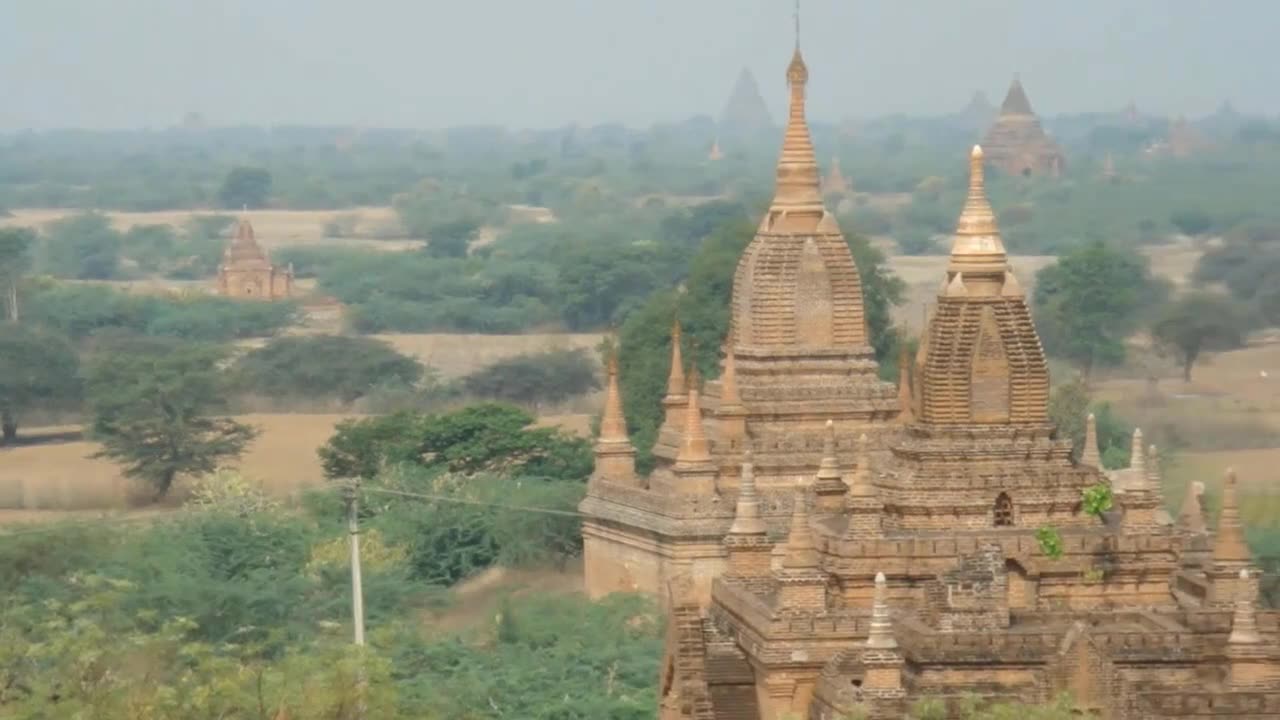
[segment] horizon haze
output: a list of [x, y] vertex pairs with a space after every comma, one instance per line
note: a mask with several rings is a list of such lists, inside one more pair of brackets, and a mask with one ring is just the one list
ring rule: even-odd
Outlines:
[[[434, 128], [463, 125], [542, 127], [613, 122], [642, 126], [704, 114], [718, 116], [742, 67], [750, 67], [775, 118], [781, 117], [785, 100], [783, 72], [793, 44], [791, 0], [657, 0], [603, 3], [581, 0], [442, 2], [313, 0], [304, 6], [280, 0], [117, 0], [53, 0], [10, 7], [0, 35], [0, 79], [10, 94], [0, 111], [0, 129], [167, 127], [198, 111], [210, 125], [339, 125]], [[1227, 99], [1241, 112], [1273, 114], [1280, 110], [1269, 30], [1280, 23], [1280, 7], [1256, 0], [1237, 0], [1223, 13], [1223, 4], [1201, 0], [1086, 0], [1056, 4], [1008, 0], [927, 0], [911, 3], [805, 0], [801, 13], [803, 51], [811, 69], [810, 115], [821, 122], [894, 113], [941, 114], [957, 110], [979, 89], [998, 105], [1013, 75], [1019, 72], [1035, 109], [1043, 114], [1118, 110], [1131, 100], [1145, 113], [1204, 115]]]

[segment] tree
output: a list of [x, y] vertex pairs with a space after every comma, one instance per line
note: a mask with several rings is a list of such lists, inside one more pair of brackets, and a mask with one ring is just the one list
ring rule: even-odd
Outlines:
[[470, 245], [475, 239], [480, 228], [480, 224], [478, 220], [468, 217], [440, 223], [431, 227], [428, 231], [428, 242], [425, 248], [427, 254], [434, 257], [462, 258], [467, 256]]
[[571, 436], [556, 428], [534, 428], [534, 416], [518, 408], [497, 404], [478, 404], [450, 413], [435, 415], [406, 412], [388, 416], [345, 421], [338, 424], [334, 436], [318, 450], [326, 476], [332, 479], [359, 477], [372, 479], [389, 466], [409, 464], [461, 473], [493, 472], [512, 476], [525, 475], [581, 480], [590, 474], [593, 462], [589, 441]]
[[231, 169], [225, 177], [218, 193], [218, 199], [221, 206], [228, 209], [237, 209], [244, 208], [255, 209], [265, 207], [272, 188], [272, 176], [266, 169], [254, 167], [238, 166]]
[[583, 349], [571, 350], [555, 350], [541, 353], [520, 355], [500, 361], [474, 372], [463, 379], [463, 385], [467, 392], [477, 397], [508, 402], [536, 409], [541, 403], [557, 403], [600, 388], [595, 365]]
[[1078, 364], [1088, 380], [1097, 364], [1121, 362], [1124, 357], [1124, 341], [1140, 322], [1142, 309], [1158, 304], [1168, 293], [1168, 286], [1152, 277], [1147, 261], [1139, 255], [1115, 250], [1099, 241], [1071, 251], [1037, 273], [1033, 302], [1039, 331], [1048, 352]]
[[34, 231], [28, 228], [0, 228], [0, 304], [4, 309], [3, 318], [16, 322], [19, 318], [18, 291], [19, 281], [29, 269], [31, 264], [30, 251], [35, 242], [36, 236]]
[[240, 389], [263, 396], [286, 396], [316, 398], [334, 398], [348, 404], [362, 397], [382, 382], [396, 382], [410, 387], [421, 380], [425, 369], [420, 363], [397, 352], [387, 343], [372, 338], [342, 336], [318, 335], [280, 337], [246, 354], [236, 363], [235, 371]]
[[1078, 377], [1054, 387], [1049, 400], [1048, 413], [1059, 437], [1070, 439], [1073, 444], [1073, 454], [1078, 460], [1084, 445], [1087, 415], [1091, 413], [1095, 415], [1095, 426], [1099, 450], [1104, 467], [1108, 469], [1118, 469], [1128, 465], [1132, 427], [1118, 417], [1109, 403], [1093, 401], [1087, 385], [1082, 378]]
[[124, 464], [126, 475], [151, 485], [156, 501], [164, 497], [177, 475], [213, 472], [221, 461], [238, 457], [258, 432], [251, 427], [227, 418], [210, 417], [211, 413], [224, 407], [229, 384], [218, 366], [226, 360], [226, 352], [218, 347], [152, 339], [135, 338], [107, 345], [91, 359], [87, 375], [87, 388], [94, 436], [104, 444], [97, 456], [107, 457]]
[[1193, 366], [1204, 352], [1238, 348], [1243, 345], [1248, 326], [1245, 312], [1228, 299], [1218, 295], [1203, 292], [1189, 294], [1166, 306], [1151, 325], [1151, 335], [1160, 346], [1176, 355], [1182, 367], [1184, 381], [1190, 382]]
[[110, 221], [104, 214], [90, 212], [76, 215], [55, 221], [47, 226], [47, 234], [40, 248], [40, 265], [43, 272], [64, 278], [106, 280], [115, 278], [119, 272], [122, 243], [122, 236], [112, 228]]
[[12, 442], [16, 437], [20, 420], [25, 413], [35, 409], [52, 410], [66, 405], [78, 398], [80, 389], [78, 357], [69, 342], [63, 337], [49, 332], [36, 330], [12, 323], [0, 323], [0, 422], [4, 442]]

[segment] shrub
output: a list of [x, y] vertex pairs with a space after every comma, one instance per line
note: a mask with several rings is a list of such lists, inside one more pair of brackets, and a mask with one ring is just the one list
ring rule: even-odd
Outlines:
[[350, 404], [368, 393], [381, 382], [396, 381], [412, 387], [423, 377], [424, 367], [414, 359], [402, 355], [385, 343], [371, 338], [319, 335], [277, 338], [240, 358], [234, 367], [241, 390], [263, 396], [285, 396], [334, 399]]
[[462, 382], [466, 391], [476, 397], [513, 403], [535, 408], [544, 403], [556, 403], [598, 389], [600, 385], [597, 377], [595, 364], [582, 349], [572, 350], [557, 350], [521, 355], [497, 362], [465, 377]]

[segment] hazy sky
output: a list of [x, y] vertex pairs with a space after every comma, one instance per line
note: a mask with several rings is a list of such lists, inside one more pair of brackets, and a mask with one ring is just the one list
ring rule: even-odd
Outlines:
[[[189, 110], [203, 112], [210, 124], [353, 124], [413, 127], [485, 124], [540, 127], [614, 121], [640, 126], [706, 112], [718, 116], [737, 72], [745, 65], [755, 72], [766, 100], [779, 118], [785, 95], [783, 74], [792, 44], [792, 0], [183, 0], [0, 0], [0, 128], [168, 126]], [[1144, 112], [1202, 114], [1229, 97], [1241, 111], [1280, 111], [1276, 30], [1280, 25], [1280, 4], [1272, 0], [803, 0], [802, 43], [811, 71], [811, 115], [826, 120], [891, 112], [940, 113], [958, 108], [979, 88], [998, 104], [1014, 71], [1020, 72], [1035, 108], [1046, 113], [1117, 109], [1133, 98]]]

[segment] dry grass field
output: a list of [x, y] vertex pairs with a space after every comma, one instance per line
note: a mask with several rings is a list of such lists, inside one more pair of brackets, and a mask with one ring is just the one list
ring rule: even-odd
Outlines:
[[460, 377], [498, 361], [522, 354], [565, 349], [583, 349], [592, 353], [604, 337], [599, 333], [530, 333], [517, 335], [447, 334], [383, 334], [371, 336], [388, 343], [399, 352], [414, 358], [438, 371], [446, 378]]
[[[70, 511], [87, 514], [100, 509], [125, 509], [138, 494], [137, 488], [121, 474], [118, 466], [108, 460], [90, 457], [100, 448], [96, 443], [80, 439], [60, 440], [62, 436], [77, 434], [77, 427], [23, 429], [24, 439], [42, 438], [46, 441], [0, 449], [0, 525], [7, 521], [66, 518]], [[256, 414], [240, 416], [240, 420], [262, 431], [236, 466], [243, 475], [275, 496], [289, 498], [324, 481], [316, 450], [329, 439], [337, 422], [353, 415], [345, 414]], [[547, 415], [539, 420], [540, 426], [557, 426], [582, 435], [590, 433], [590, 414]], [[183, 499], [187, 487], [181, 482], [173, 489], [171, 501], [175, 503]]]

